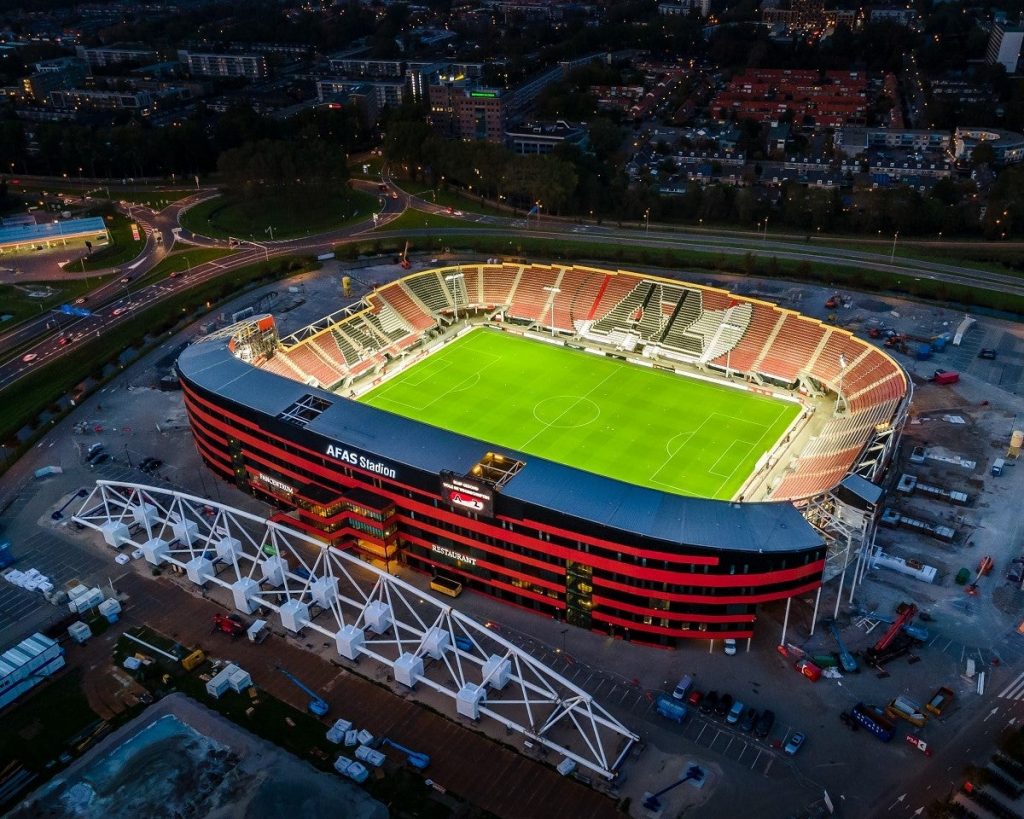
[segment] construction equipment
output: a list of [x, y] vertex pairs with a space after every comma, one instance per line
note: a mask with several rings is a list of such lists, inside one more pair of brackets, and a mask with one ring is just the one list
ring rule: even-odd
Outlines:
[[328, 713], [329, 707], [326, 701], [317, 694], [300, 680], [281, 666], [275, 666], [275, 668], [290, 680], [294, 684], [304, 692], [309, 695], [310, 699], [307, 705], [307, 710], [313, 715], [317, 717], [324, 717]]
[[234, 639], [237, 639], [245, 633], [245, 629], [243, 625], [229, 616], [219, 613], [213, 614], [213, 627], [210, 632], [220, 631], [229, 635]]
[[194, 669], [204, 662], [206, 658], [203, 650], [197, 649], [181, 660], [181, 665], [186, 671], [190, 671]]
[[968, 595], [977, 595], [978, 591], [978, 583], [980, 579], [990, 573], [994, 565], [991, 556], [985, 555], [979, 562], [976, 574], [973, 581], [966, 585], [965, 590]]
[[680, 779], [668, 786], [655, 793], [645, 795], [643, 802], [643, 807], [652, 811], [660, 811], [662, 806], [659, 799], [662, 795], [691, 780], [702, 780], [705, 775], [702, 769], [697, 765], [690, 765], [687, 770], [686, 774]]
[[878, 666], [884, 661], [896, 658], [907, 652], [916, 639], [904, 632], [918, 610], [915, 604], [905, 602], [898, 605], [896, 609], [897, 615], [890, 626], [878, 641], [866, 652], [865, 656], [872, 665]]
[[839, 648], [839, 657], [842, 670], [847, 673], [855, 673], [859, 671], [859, 665], [854, 657], [844, 644], [833, 619], [828, 622], [828, 627]]
[[950, 706], [955, 697], [954, 691], [947, 687], [940, 687], [932, 696], [925, 706], [926, 710], [938, 716], [942, 714], [944, 710]]
[[901, 695], [893, 699], [884, 709], [886, 717], [891, 720], [896, 719], [902, 719], [918, 727], [923, 726], [927, 720], [927, 717], [920, 706], [905, 696]]
[[427, 754], [414, 751], [386, 737], [383, 737], [380, 744], [392, 747], [406, 755], [407, 761], [411, 766], [420, 770], [427, 768], [430, 763], [430, 758]]
[[400, 257], [399, 264], [401, 268], [407, 270], [411, 268], [411, 263], [407, 256], [409, 246], [409, 242], [406, 241], [403, 251]]

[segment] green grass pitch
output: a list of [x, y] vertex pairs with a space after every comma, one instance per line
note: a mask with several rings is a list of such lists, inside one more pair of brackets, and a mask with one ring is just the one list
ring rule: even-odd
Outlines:
[[478, 328], [364, 395], [360, 400], [370, 406], [495, 444], [634, 484], [682, 495], [727, 499], [734, 496], [764, 453], [773, 447], [800, 410], [797, 405], [702, 381], [490, 330]]

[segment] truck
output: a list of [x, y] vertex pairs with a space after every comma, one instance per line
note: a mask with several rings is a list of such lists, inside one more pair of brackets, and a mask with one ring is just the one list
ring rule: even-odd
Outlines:
[[945, 385], [957, 383], [960, 377], [958, 372], [939, 369], [935, 371], [933, 377], [929, 380], [940, 385]]
[[900, 695], [893, 699], [885, 708], [885, 715], [891, 720], [902, 719], [918, 727], [922, 727], [928, 718], [919, 705], [903, 695]]
[[687, 716], [688, 710], [685, 705], [661, 694], [656, 701], [655, 710], [662, 716], [677, 723], [682, 724]]
[[954, 691], [947, 687], [940, 687], [931, 697], [925, 707], [927, 711], [939, 717], [951, 704], [955, 697]]
[[885, 716], [883, 710], [865, 704], [861, 702], [854, 706], [850, 712], [851, 717], [859, 724], [864, 727], [882, 742], [889, 742], [894, 737], [895, 727]]

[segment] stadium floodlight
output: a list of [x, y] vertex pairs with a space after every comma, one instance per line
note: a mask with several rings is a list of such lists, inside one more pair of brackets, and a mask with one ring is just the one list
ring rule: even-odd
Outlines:
[[444, 276], [445, 281], [450, 283], [455, 313], [454, 317], [456, 322], [458, 321], [457, 290], [454, 282], [460, 279], [464, 279], [464, 275], [461, 271], [456, 273]]
[[558, 287], [554, 286], [544, 286], [544, 290], [551, 293], [551, 334], [553, 338], [555, 334], [555, 296], [562, 290]]

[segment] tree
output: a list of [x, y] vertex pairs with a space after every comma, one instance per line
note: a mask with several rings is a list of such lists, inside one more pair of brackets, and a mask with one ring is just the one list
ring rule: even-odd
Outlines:
[[332, 192], [345, 185], [348, 175], [344, 154], [335, 147], [321, 140], [298, 141], [292, 140], [261, 140], [225, 151], [218, 159], [218, 169], [223, 178], [225, 190], [232, 195], [249, 198], [277, 196], [300, 200], [311, 195], [322, 195]]

